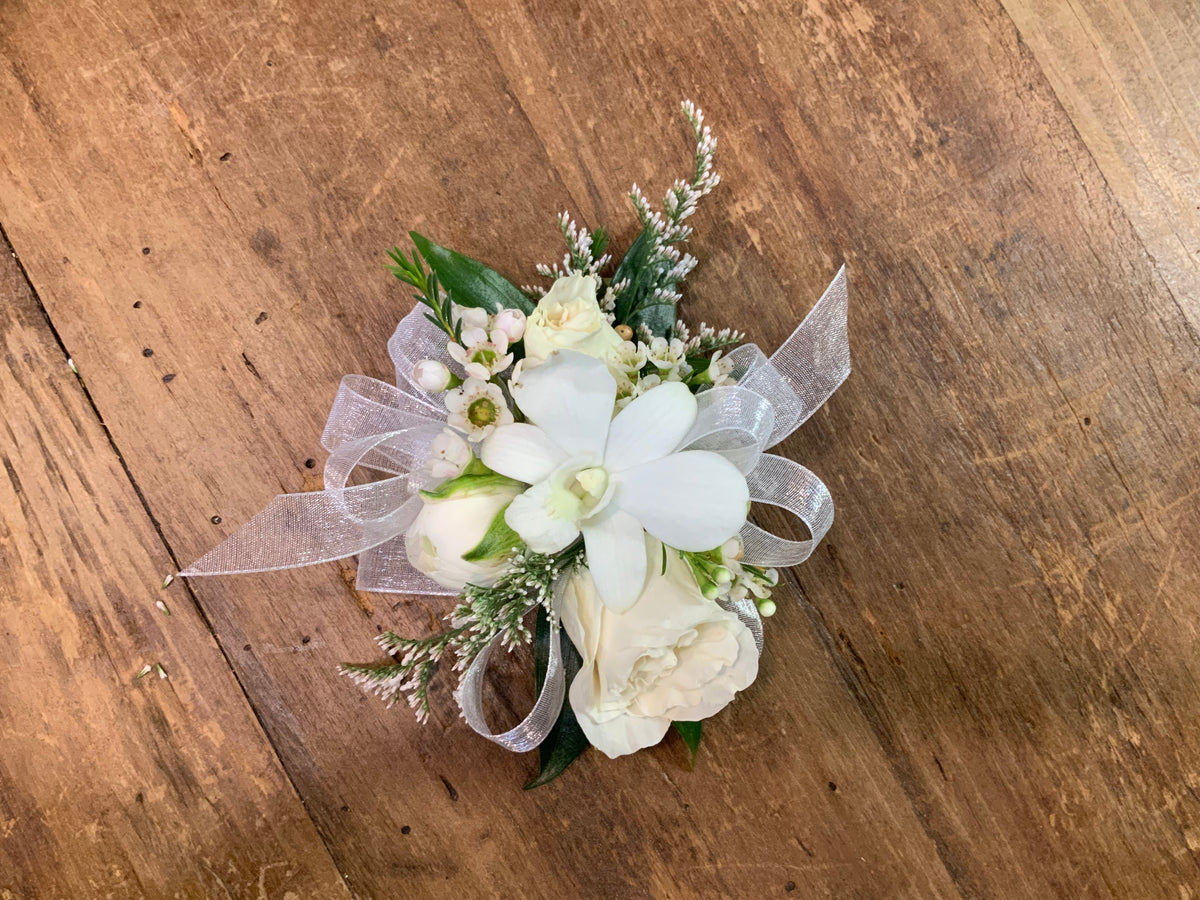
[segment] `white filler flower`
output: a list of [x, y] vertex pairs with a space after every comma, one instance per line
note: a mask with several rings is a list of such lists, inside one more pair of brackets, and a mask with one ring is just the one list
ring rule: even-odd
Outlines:
[[526, 371], [511, 393], [528, 422], [500, 426], [481, 446], [480, 458], [490, 469], [533, 486], [511, 502], [504, 520], [537, 553], [554, 553], [570, 545], [582, 532], [590, 571], [604, 605], [620, 613], [635, 604], [647, 578], [644, 530], [673, 548], [696, 552], [714, 549], [739, 532], [746, 519], [749, 497], [745, 478], [733, 464], [714, 452], [677, 450], [698, 415], [696, 400], [685, 384], [665, 384], [636, 399], [613, 419], [617, 383], [602, 360], [571, 351], [558, 351], [539, 367]]

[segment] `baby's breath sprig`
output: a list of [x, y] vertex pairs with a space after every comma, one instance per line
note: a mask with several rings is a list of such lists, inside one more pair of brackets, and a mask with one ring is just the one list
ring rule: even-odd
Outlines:
[[656, 212], [636, 183], [628, 196], [642, 225], [642, 231], [622, 261], [613, 279], [617, 321], [636, 327], [645, 324], [657, 335], [667, 336], [675, 323], [674, 308], [681, 296], [677, 287], [695, 267], [697, 260], [673, 246], [689, 239], [693, 229], [684, 222], [694, 213], [700, 199], [710, 193], [719, 183], [720, 177], [714, 170], [716, 139], [705, 124], [702, 111], [690, 99], [682, 104], [683, 113], [691, 127], [695, 141], [694, 166], [690, 179], [677, 179], [664, 197], [664, 212]]
[[428, 687], [440, 660], [447, 650], [453, 647], [461, 632], [461, 628], [452, 630], [426, 638], [417, 639], [407, 638], [388, 631], [376, 638], [383, 649], [395, 658], [395, 662], [380, 664], [343, 664], [339, 670], [350, 677], [365, 690], [382, 698], [389, 707], [405, 696], [420, 723], [426, 722], [429, 714]]
[[567, 251], [561, 263], [553, 266], [538, 264], [535, 270], [543, 277], [555, 279], [578, 272], [586, 275], [599, 276], [600, 271], [611, 261], [611, 256], [605, 252], [609, 238], [603, 228], [598, 228], [593, 232], [575, 222], [567, 211], [562, 211], [558, 217], [558, 225], [567, 246]]
[[681, 319], [676, 322], [673, 335], [682, 342], [688, 356], [702, 356], [717, 350], [744, 342], [746, 333], [730, 328], [723, 328], [719, 330], [702, 322], [694, 335], [684, 321]]
[[524, 621], [529, 612], [541, 604], [554, 621], [559, 613], [554, 606], [554, 585], [561, 573], [581, 557], [582, 542], [552, 556], [521, 549], [516, 552], [499, 580], [491, 587], [467, 585], [461, 596], [462, 601], [448, 617], [451, 628], [441, 634], [419, 639], [407, 638], [388, 631], [377, 639], [394, 661], [381, 664], [343, 664], [340, 670], [369, 692], [377, 694], [390, 706], [404, 696], [420, 722], [427, 721], [429, 713], [428, 688], [441, 659], [448, 654], [454, 657], [454, 671], [462, 673], [498, 634], [505, 649], [529, 642], [533, 636]]

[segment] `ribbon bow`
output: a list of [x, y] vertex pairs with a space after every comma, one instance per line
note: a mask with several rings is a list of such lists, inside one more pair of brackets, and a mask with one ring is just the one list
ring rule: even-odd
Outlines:
[[[451, 364], [443, 331], [430, 324], [419, 305], [402, 319], [387, 345], [396, 370], [396, 386], [366, 376], [343, 377], [321, 438], [327, 452], [323, 491], [279, 495], [244, 526], [179, 574], [187, 576], [253, 573], [305, 566], [358, 555], [357, 586], [359, 590], [434, 595], [455, 595], [409, 564], [403, 538], [423, 504], [418, 491], [433, 486], [434, 479], [423, 470], [434, 438], [447, 426], [443, 403], [414, 383], [414, 363], [427, 358]], [[787, 540], [748, 521], [741, 530], [745, 562], [762, 567], [792, 566], [806, 560], [833, 523], [833, 503], [829, 491], [817, 475], [790, 459], [765, 452], [795, 431], [834, 393], [851, 372], [847, 328], [848, 297], [844, 266], [790, 337], [768, 358], [755, 344], [743, 344], [728, 354], [736, 386], [711, 388], [697, 396], [698, 416], [679, 449], [704, 449], [724, 455], [746, 475], [751, 500], [783, 508], [798, 517], [812, 533], [808, 540]], [[502, 734], [491, 734], [482, 712], [482, 679], [496, 642], [484, 649], [464, 674], [457, 696], [465, 719], [476, 732], [511, 750], [533, 750], [549, 732], [561, 708], [566, 689], [558, 630], [554, 632], [545, 683], [532, 711], [519, 726]], [[762, 628], [756, 605], [749, 599], [726, 604], [750, 629], [761, 652]], [[369, 483], [349, 486], [349, 478], [358, 467], [386, 477]]]

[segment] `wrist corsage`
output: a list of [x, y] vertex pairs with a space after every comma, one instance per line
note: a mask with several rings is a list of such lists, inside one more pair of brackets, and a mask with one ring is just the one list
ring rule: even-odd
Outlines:
[[[456, 698], [471, 729], [511, 751], [542, 750], [538, 785], [558, 775], [589, 744], [614, 758], [658, 743], [674, 725], [695, 753], [702, 720], [718, 713], [754, 681], [779, 569], [805, 560], [833, 522], [833, 500], [818, 477], [793, 460], [765, 452], [800, 426], [848, 377], [847, 294], [843, 270], [788, 340], [769, 358], [732, 328], [688, 327], [677, 315], [681, 284], [697, 261], [678, 247], [692, 236], [687, 219], [719, 180], [712, 166], [716, 142], [693, 103], [682, 107], [695, 139], [694, 170], [669, 189], [658, 212], [635, 185], [630, 196], [642, 230], [614, 268], [604, 232], [581, 229], [564, 213], [558, 221], [568, 248], [561, 265], [537, 267], [551, 287], [519, 289], [493, 270], [413, 232], [411, 251], [393, 250], [391, 272], [415, 290], [418, 304], [400, 323], [387, 345], [396, 369], [396, 386], [362, 376], [344, 377], [323, 433], [325, 490], [279, 496], [245, 526], [181, 573], [190, 576], [270, 571], [358, 555], [358, 589], [457, 596], [444, 631], [427, 637], [381, 634], [385, 663], [345, 665], [343, 671], [390, 703], [404, 697], [423, 722], [429, 715], [429, 683], [443, 661], [458, 673]], [[481, 692], [490, 655], [534, 640], [537, 700], [524, 722], [495, 734], [485, 720]], [[755, 502], [786, 508], [809, 528], [809, 540], [786, 540], [747, 520]], [[351, 485], [355, 470], [369, 471], [374, 480]]]

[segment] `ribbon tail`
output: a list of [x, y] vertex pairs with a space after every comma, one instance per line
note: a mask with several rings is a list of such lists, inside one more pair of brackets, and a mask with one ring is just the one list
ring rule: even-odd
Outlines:
[[832, 498], [826, 486], [814, 473], [792, 460], [772, 454], [763, 454], [747, 479], [751, 500], [780, 507], [798, 517], [811, 531], [811, 540], [793, 541], [777, 536], [750, 522], [743, 526], [741, 534], [745, 560], [754, 565], [781, 567], [795, 565], [807, 559], [834, 522], [834, 508]]
[[848, 308], [848, 288], [843, 265], [817, 303], [793, 333], [765, 363], [754, 368], [738, 385], [768, 398], [774, 409], [776, 422], [765, 447], [774, 446], [795, 431], [836, 391], [850, 374], [850, 355], [847, 326]]
[[307, 566], [360, 554], [405, 532], [420, 510], [421, 501], [405, 475], [370, 484], [328, 491], [279, 495], [240, 529], [179, 574], [187, 576], [253, 573]]

